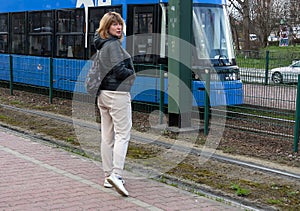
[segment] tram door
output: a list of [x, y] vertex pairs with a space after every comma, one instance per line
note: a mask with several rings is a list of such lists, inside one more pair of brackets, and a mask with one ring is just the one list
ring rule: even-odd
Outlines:
[[157, 37], [154, 33], [159, 33], [160, 23], [160, 15], [161, 13], [159, 5], [129, 5], [127, 13], [127, 39], [126, 46], [128, 51], [133, 57], [134, 63], [149, 63], [153, 64], [157, 63], [157, 57], [159, 50], [159, 45]]

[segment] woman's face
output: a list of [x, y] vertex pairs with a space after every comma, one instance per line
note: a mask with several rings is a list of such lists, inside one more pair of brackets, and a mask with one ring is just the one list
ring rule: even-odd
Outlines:
[[112, 24], [109, 29], [109, 34], [113, 35], [111, 36], [121, 37], [122, 33], [122, 25], [120, 23], [116, 22], [112, 23]]

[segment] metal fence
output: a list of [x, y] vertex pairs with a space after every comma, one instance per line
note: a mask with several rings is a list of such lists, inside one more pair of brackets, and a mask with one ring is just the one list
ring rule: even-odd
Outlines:
[[[286, 54], [270, 52], [246, 51], [248, 52], [238, 52], [237, 57], [237, 63], [240, 68], [241, 78], [243, 82], [244, 94], [244, 104], [241, 106], [233, 108], [232, 110], [236, 110], [245, 117], [243, 118], [236, 119], [236, 122], [243, 121], [247, 121], [246, 130], [272, 136], [277, 138], [294, 140], [294, 151], [298, 151], [298, 139], [295, 135], [299, 129], [295, 124], [296, 105], [297, 95], [297, 85], [300, 69], [294, 68], [294, 70], [285, 72], [285, 67], [289, 66], [300, 58], [299, 53], [290, 52]], [[279, 80], [276, 80], [276, 71], [278, 74]], [[274, 68], [278, 68], [275, 72]]]
[[[243, 104], [227, 107], [226, 111], [227, 125], [241, 131], [271, 136], [282, 139], [287, 139], [294, 140], [294, 151], [298, 151], [299, 125], [295, 120], [297, 120], [300, 107], [296, 105], [297, 97], [297, 84], [294, 80], [292, 83], [274, 83], [272, 80], [272, 69], [289, 65], [295, 60], [299, 59], [300, 55], [292, 53], [285, 55], [276, 53], [248, 51], [248, 52], [237, 52], [237, 63], [240, 68], [240, 75], [243, 82]], [[64, 97], [70, 96], [74, 90], [79, 92], [83, 90], [84, 83], [84, 79], [80, 73], [82, 69], [86, 68], [85, 72], [89, 69], [86, 61], [32, 57], [20, 57], [15, 54], [12, 62], [12, 55], [1, 55], [0, 60], [0, 80], [5, 81], [10, 83], [11, 93], [13, 88], [12, 82], [19, 84], [25, 83], [34, 89], [46, 90], [51, 103], [53, 96], [53, 91], [63, 90], [58, 93], [65, 93]], [[146, 103], [142, 102], [135, 105], [136, 109], [141, 108], [145, 111], [150, 112], [156, 105], [156, 110], [167, 111], [166, 103], [168, 96], [159, 90], [167, 90], [166, 77], [166, 68], [161, 66], [153, 65], [147, 66], [136, 66], [138, 72], [143, 72], [143, 74], [156, 74], [150, 83], [154, 90], [146, 91], [143, 94], [155, 99], [156, 104]], [[204, 118], [204, 129], [208, 127], [208, 107], [205, 96], [202, 98], [205, 108], [201, 116]], [[298, 73], [294, 72], [286, 74], [285, 79], [291, 79], [298, 78]], [[145, 80], [138, 85], [137, 92], [144, 87]], [[159, 92], [154, 96], [152, 91]], [[67, 75], [72, 77], [64, 78]], [[74, 69], [79, 71], [74, 73]], [[31, 80], [31, 84], [26, 83]]]

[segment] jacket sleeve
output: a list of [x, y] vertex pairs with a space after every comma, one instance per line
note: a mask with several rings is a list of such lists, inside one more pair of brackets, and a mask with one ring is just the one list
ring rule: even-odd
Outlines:
[[126, 60], [130, 60], [131, 61], [130, 55], [126, 53], [121, 49], [122, 47], [119, 42], [117, 40], [110, 43], [109, 52], [110, 50], [110, 59], [112, 66], [112, 70], [118, 80], [124, 80], [130, 76], [134, 74], [134, 70], [131, 62], [130, 61], [130, 65], [126, 65]]

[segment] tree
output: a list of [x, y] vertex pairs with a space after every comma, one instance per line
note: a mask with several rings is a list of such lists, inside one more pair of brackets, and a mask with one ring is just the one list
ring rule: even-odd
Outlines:
[[244, 50], [250, 50], [252, 45], [249, 39], [249, 33], [255, 33], [258, 37], [258, 41], [259, 47], [265, 47], [267, 44], [267, 39], [271, 32], [275, 30], [278, 31], [281, 18], [282, 19], [286, 19], [288, 14], [289, 2], [282, 0], [229, 0], [229, 5], [232, 9], [230, 14], [232, 18], [238, 21], [242, 24], [242, 34], [245, 41], [244, 44]]
[[277, 1], [265, 0], [253, 0], [252, 9], [252, 24], [259, 39], [258, 39], [260, 43], [261, 48], [266, 46], [268, 41], [267, 39], [270, 34], [275, 27], [276, 23], [277, 21], [278, 23], [278, 18], [275, 16], [273, 16], [274, 13], [272, 8], [277, 8], [271, 5]]
[[289, 22], [293, 25], [295, 26], [300, 25], [300, 13], [299, 15], [300, 7], [300, 1], [298, 0], [290, 0], [290, 20]]
[[[231, 11], [231, 18], [234, 19], [230, 22], [238, 22], [242, 23], [242, 28], [243, 32], [242, 33], [245, 41], [244, 42], [244, 49], [250, 49], [249, 30], [250, 23], [249, 6], [249, 0], [229, 0], [229, 7], [232, 8]], [[236, 42], [239, 42], [239, 38], [238, 33], [233, 33], [235, 37]], [[239, 46], [239, 44], [236, 45]]]

